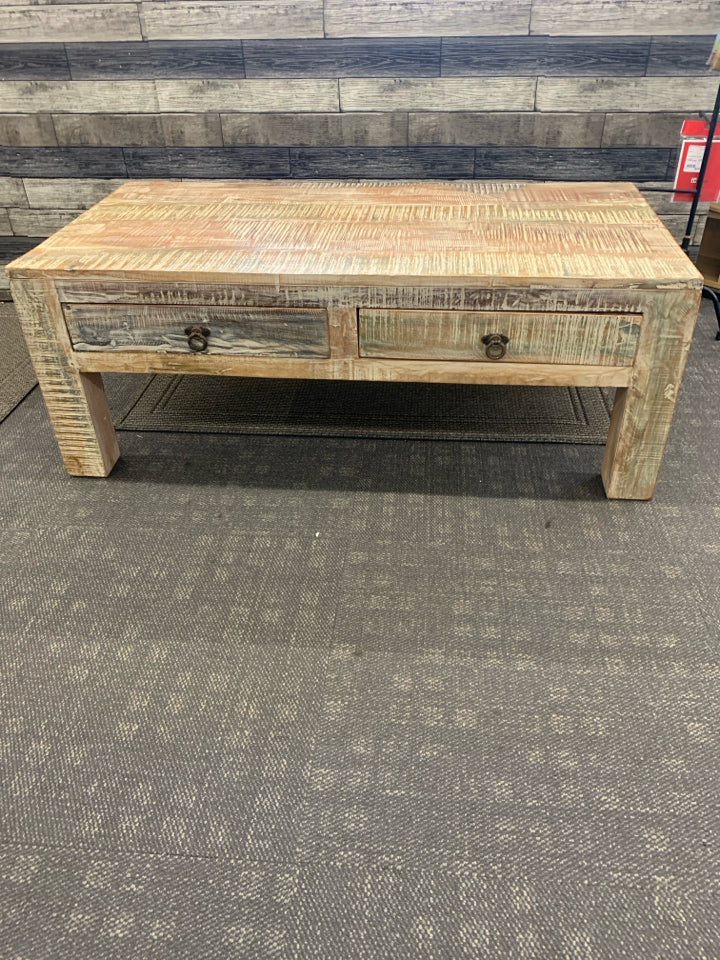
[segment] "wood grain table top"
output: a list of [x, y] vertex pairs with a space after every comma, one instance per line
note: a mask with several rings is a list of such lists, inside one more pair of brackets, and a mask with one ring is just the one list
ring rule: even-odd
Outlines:
[[634, 185], [627, 183], [518, 183], [474, 181], [247, 181], [130, 181], [8, 267], [10, 277], [57, 276], [63, 277], [292, 283], [488, 283], [496, 286], [519, 281], [580, 286], [663, 286], [670, 282], [699, 287], [703, 279]]

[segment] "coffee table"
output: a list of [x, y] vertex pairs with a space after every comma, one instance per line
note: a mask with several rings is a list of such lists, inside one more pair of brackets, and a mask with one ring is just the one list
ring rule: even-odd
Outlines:
[[7, 268], [15, 301], [65, 466], [74, 475], [107, 476], [120, 453], [101, 379], [104, 372], [169, 372], [244, 376], [545, 385], [601, 385], [618, 387], [601, 472], [607, 497], [649, 499], [653, 495], [698, 310], [703, 279], [634, 186], [626, 183], [567, 183], [276, 181], [211, 182], [131, 181], [120, 188]]

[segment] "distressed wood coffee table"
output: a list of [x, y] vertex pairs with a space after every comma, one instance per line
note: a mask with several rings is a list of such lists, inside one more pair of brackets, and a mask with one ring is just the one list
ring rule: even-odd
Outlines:
[[126, 184], [7, 268], [15, 301], [66, 468], [74, 475], [107, 476], [120, 454], [100, 375], [105, 371], [162, 372], [274, 377], [547, 385], [601, 385], [618, 387], [601, 473], [608, 497], [649, 499], [653, 494], [699, 305], [702, 278], [633, 185], [620, 183], [350, 182], [135, 182]]

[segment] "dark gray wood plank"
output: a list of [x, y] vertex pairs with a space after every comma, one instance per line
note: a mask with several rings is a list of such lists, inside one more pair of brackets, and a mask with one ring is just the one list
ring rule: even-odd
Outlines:
[[246, 77], [308, 77], [419, 76], [436, 77], [440, 75], [440, 39], [376, 38], [326, 39], [243, 41]]
[[260, 113], [221, 114], [223, 138], [226, 144], [247, 144], [301, 146], [360, 146], [407, 145], [408, 121], [406, 112], [392, 113], [297, 114], [279, 113], [264, 114]]
[[8, 43], [0, 45], [0, 80], [40, 79], [55, 80], [70, 79], [69, 67], [63, 44]]
[[291, 176], [299, 178], [402, 178], [454, 178], [473, 177], [473, 147], [329, 147], [325, 148], [290, 148]]
[[57, 139], [51, 115], [46, 114], [0, 114], [0, 146], [52, 146], [57, 145]]
[[[661, 36], [652, 38], [647, 74], [660, 76], [697, 74], [704, 75], [708, 74], [707, 60], [713, 45], [714, 37], [710, 35], [685, 35], [681, 36]], [[692, 30], [692, 21], [687, 24]], [[720, 23], [720, 10], [717, 18]]]
[[688, 111], [681, 113], [610, 113], [606, 114], [602, 140], [602, 147], [625, 146], [658, 146], [675, 147], [680, 144], [682, 123], [685, 118], [699, 117], [701, 114]]
[[44, 237], [14, 236], [2, 236], [0, 239], [0, 263], [7, 263], [32, 249], [43, 241]]
[[525, 112], [506, 113], [502, 112], [428, 112], [411, 112], [409, 116], [408, 144], [528, 146], [567, 147], [600, 146], [605, 117], [602, 113], [547, 113]]
[[129, 177], [140, 178], [202, 178], [213, 179], [255, 177], [260, 178], [286, 177], [289, 173], [288, 149], [280, 147], [226, 147], [222, 148], [206, 147], [185, 147], [147, 148], [140, 147], [124, 149]]
[[45, 177], [111, 177], [126, 178], [127, 169], [121, 148], [89, 147], [0, 147], [0, 176]]
[[245, 72], [241, 40], [211, 41], [151, 41], [122, 43], [66, 44], [69, 67], [73, 79], [234, 78], [244, 78]]
[[602, 180], [626, 180], [633, 181], [650, 178], [665, 179], [671, 151], [660, 148], [631, 147], [623, 148], [542, 148], [520, 147], [476, 147], [475, 177], [485, 179], [497, 178], [543, 180], [571, 180], [579, 181]]
[[572, 76], [591, 75], [642, 76], [645, 72], [650, 50], [650, 37], [524, 37], [449, 37], [442, 40], [441, 72], [443, 76], [502, 75], [538, 75]]
[[164, 145], [165, 141], [159, 117], [151, 114], [54, 114], [53, 119], [59, 145], [82, 145], [99, 146]]

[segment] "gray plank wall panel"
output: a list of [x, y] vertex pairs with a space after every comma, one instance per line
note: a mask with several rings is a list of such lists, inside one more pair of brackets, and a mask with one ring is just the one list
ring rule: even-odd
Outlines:
[[651, 37], [623, 38], [543, 37], [451, 37], [442, 39], [442, 61], [441, 72], [444, 76], [495, 75], [526, 76], [578, 76], [587, 75], [644, 76], [651, 50]]
[[[285, 177], [496, 177], [554, 179], [628, 179], [663, 187], [673, 176], [682, 119], [710, 110], [720, 75], [708, 75], [705, 68], [719, 9], [711, 0], [468, 0], [143, 0], [129, 2], [8, 0], [0, 9], [0, 229], [44, 234], [128, 177], [198, 178]], [[648, 193], [671, 229], [679, 233], [689, 205], [672, 203], [666, 194]]]
[[137, 3], [101, 3], [12, 6], [6, 4], [0, 5], [0, 43], [51, 42], [76, 42], [85, 41], [102, 42], [112, 40], [129, 41], [143, 39]]

